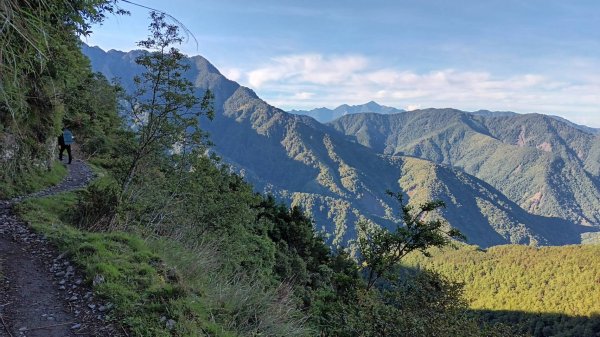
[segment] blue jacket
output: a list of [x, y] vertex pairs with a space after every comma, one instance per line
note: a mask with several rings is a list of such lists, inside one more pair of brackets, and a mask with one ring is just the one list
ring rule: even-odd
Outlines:
[[73, 135], [71, 131], [67, 129], [66, 128], [63, 132], [63, 136], [64, 142], [65, 145], [69, 145], [73, 143], [74, 142]]

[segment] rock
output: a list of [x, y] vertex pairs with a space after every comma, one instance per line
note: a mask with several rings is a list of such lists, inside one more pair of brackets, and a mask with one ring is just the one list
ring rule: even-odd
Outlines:
[[170, 320], [167, 320], [166, 325], [167, 329], [171, 330], [175, 327], [176, 323], [176, 321], [172, 319], [168, 319]]
[[98, 274], [94, 277], [93, 281], [93, 285], [96, 286], [101, 284], [104, 283], [105, 280], [103, 276], [99, 274]]
[[[22, 303], [28, 304], [18, 306], [18, 314], [23, 316], [21, 321], [31, 325], [32, 327], [20, 326], [18, 319], [11, 328], [15, 337], [33, 334], [40, 336], [79, 335], [82, 328], [91, 329], [96, 337], [119, 337], [124, 335], [105, 321], [105, 315], [98, 312], [106, 312], [112, 308], [111, 303], [94, 304], [93, 296], [91, 291], [87, 292], [87, 282], [77, 273], [75, 264], [66, 259], [67, 253], [58, 251], [50, 245], [46, 236], [29, 229], [27, 224], [14, 214], [12, 207], [14, 203], [33, 197], [52, 195], [60, 192], [72, 190], [84, 186], [93, 175], [89, 168], [80, 162], [76, 162], [69, 170], [69, 178], [58, 185], [43, 191], [33, 193], [28, 196], [15, 198], [10, 201], [0, 201], [0, 237], [9, 244], [16, 244], [16, 253], [26, 255], [37, 261], [41, 261], [41, 268], [35, 267], [31, 272], [31, 279], [39, 278], [37, 274], [43, 274], [39, 282], [31, 282], [27, 279], [9, 280], [6, 274], [0, 277], [0, 288], [18, 287], [22, 284], [28, 284], [24, 289], [32, 288], [29, 285], [39, 286], [57, 296], [34, 303], [28, 300]], [[39, 329], [45, 326], [61, 326], [61, 329], [71, 329], [72, 333], [59, 334]], [[101, 274], [93, 279], [95, 285], [104, 283], [105, 279]], [[4, 331], [0, 325], [0, 336], [4, 336]], [[2, 295], [2, 303], [13, 303], [5, 300]], [[24, 269], [24, 266], [14, 267]], [[59, 301], [54, 300], [58, 295]], [[5, 311], [1, 306], [0, 311]]]

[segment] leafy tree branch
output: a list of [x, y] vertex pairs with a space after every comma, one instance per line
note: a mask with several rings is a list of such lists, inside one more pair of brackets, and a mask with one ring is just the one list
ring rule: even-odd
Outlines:
[[426, 220], [426, 214], [446, 206], [441, 200], [427, 202], [417, 207], [403, 203], [403, 195], [399, 192], [386, 191], [386, 193], [397, 200], [400, 206], [402, 224], [398, 224], [394, 231], [372, 225], [363, 219], [357, 225], [359, 232], [358, 245], [361, 255], [361, 266], [366, 272], [367, 290], [371, 289], [378, 279], [385, 276], [408, 254], [414, 251], [419, 251], [428, 256], [427, 249], [431, 247], [443, 247], [450, 243], [452, 239], [462, 239], [466, 238], [455, 228], [445, 229], [445, 224], [441, 219]]

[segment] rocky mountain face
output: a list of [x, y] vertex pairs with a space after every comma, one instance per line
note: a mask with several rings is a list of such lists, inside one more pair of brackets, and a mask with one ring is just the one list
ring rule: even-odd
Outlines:
[[360, 113], [367, 113], [392, 114], [404, 112], [404, 110], [381, 105], [373, 101], [360, 105], [352, 105], [352, 106], [345, 104], [339, 106], [334, 109], [330, 109], [323, 107], [310, 110], [292, 110], [288, 113], [310, 116], [322, 123], [329, 122], [346, 115]]
[[[489, 116], [448, 109], [440, 110], [431, 109], [391, 114], [362, 113], [348, 114], [328, 124], [322, 124], [308, 116], [287, 113], [264, 102], [252, 90], [227, 79], [203, 57], [197, 56], [188, 59], [190, 70], [187, 75], [201, 95], [208, 87], [215, 93], [216, 118], [212, 121], [199, 120], [215, 145], [213, 150], [261, 191], [271, 193], [293, 205], [300, 205], [314, 218], [317, 229], [322, 230], [330, 243], [344, 245], [356, 235], [355, 222], [363, 217], [384, 226], [394, 226], [398, 221], [397, 206], [385, 190], [403, 190], [411, 204], [441, 198], [448, 206], [438, 214], [467, 235], [468, 241], [485, 247], [505, 243], [550, 245], [578, 243], [591, 232], [600, 231], [600, 138], [561, 121], [541, 115], [513, 115]], [[131, 77], [140, 71], [134, 60], [137, 52], [108, 52], [84, 46], [83, 50], [90, 57], [93, 68], [110, 77], [120, 77], [126, 89], [132, 89]]]

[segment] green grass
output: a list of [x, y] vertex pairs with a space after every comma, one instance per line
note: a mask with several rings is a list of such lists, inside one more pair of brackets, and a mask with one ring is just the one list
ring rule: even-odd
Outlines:
[[[85, 190], [61, 193], [50, 197], [29, 199], [16, 206], [16, 211], [36, 231], [43, 234], [83, 272], [86, 283], [102, 301], [114, 305], [109, 314], [112, 319], [126, 328], [132, 336], [305, 336], [314, 335], [306, 322], [306, 315], [297, 308], [296, 299], [292, 296], [282, 296], [277, 282], [260, 273], [245, 273], [223, 267], [230, 261], [222, 251], [224, 247], [221, 238], [194, 237], [193, 241], [166, 237], [155, 237], [145, 226], [129, 226], [127, 231], [91, 231], [98, 228], [110, 228], [110, 226], [99, 227], [93, 218], [99, 214], [106, 214], [102, 207], [111, 205], [111, 198], [104, 200], [101, 191], [115, 182], [101, 166], [91, 166], [98, 178]], [[166, 323], [171, 320], [176, 323], [169, 329]], [[94, 202], [90, 203], [90, 195], [95, 197]], [[98, 283], [93, 280], [104, 280]]]
[[[111, 232], [97, 233], [78, 229], [69, 224], [72, 211], [78, 201], [75, 193], [69, 192], [50, 197], [28, 200], [18, 206], [17, 211], [37, 231], [44, 234], [62, 252], [66, 252], [73, 262], [77, 264], [85, 275], [85, 282], [92, 287], [96, 295], [114, 306], [110, 313], [111, 317], [125, 326], [132, 336], [236, 336], [209, 318], [209, 312], [204, 303], [202, 289], [198, 290], [201, 283], [186, 284], [175, 269], [168, 266], [157, 252], [164, 254], [174, 261], [176, 256], [185, 256], [189, 258], [180, 260], [180, 269], [194, 262], [191, 253], [176, 244], [163, 243], [154, 245], [133, 234], [121, 232]], [[174, 329], [168, 329], [166, 321], [171, 319], [176, 322]], [[102, 276], [103, 282], [93, 285], [94, 278], [98, 279]]]
[[3, 177], [0, 181], [0, 199], [5, 199], [27, 194], [55, 185], [61, 182], [67, 174], [67, 169], [65, 165], [57, 161], [55, 162], [50, 171], [39, 168], [32, 168], [21, 174], [8, 177]]

